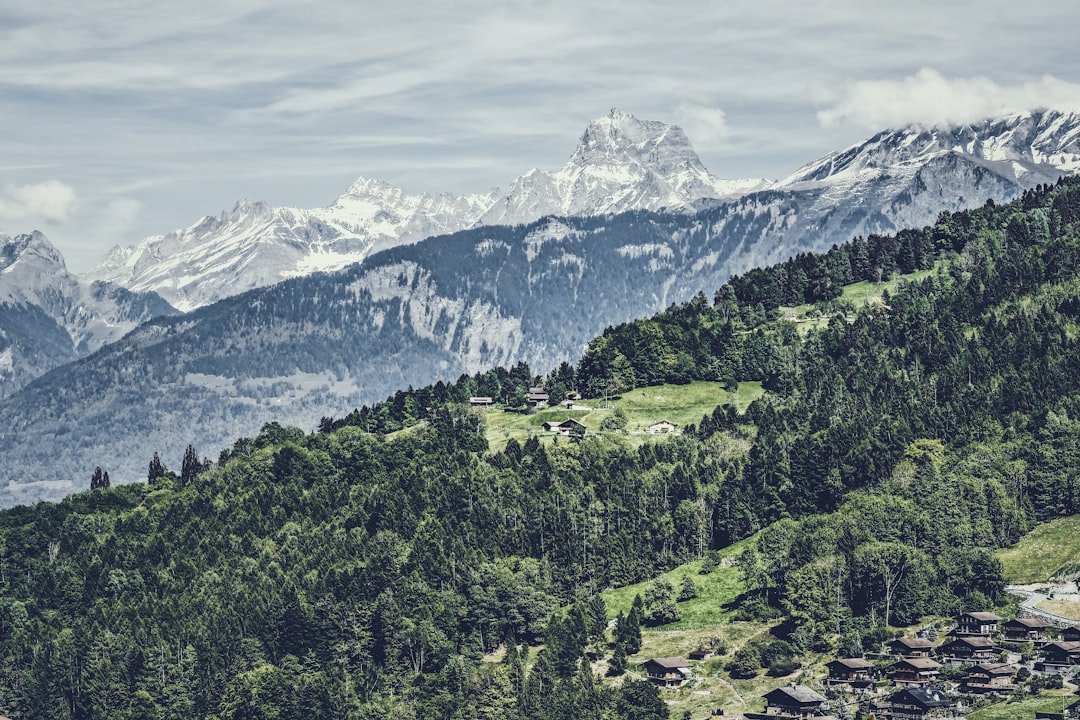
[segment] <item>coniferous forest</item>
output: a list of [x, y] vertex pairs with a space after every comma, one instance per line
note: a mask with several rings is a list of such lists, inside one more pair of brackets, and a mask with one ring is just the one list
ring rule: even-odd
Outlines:
[[[176, 473], [154, 456], [146, 484], [110, 487], [106, 480], [64, 501], [0, 512], [0, 713], [17, 718], [484, 718], [667, 718], [668, 709], [653, 686], [640, 682], [602, 683], [585, 659], [635, 653], [643, 617], [639, 603], [611, 629], [599, 590], [640, 581], [757, 533], [739, 561], [746, 587], [738, 611], [749, 617], [789, 616], [793, 647], [856, 649], [880, 628], [997, 601], [1004, 583], [994, 549], [1011, 544], [1035, 523], [1080, 511], [1080, 181], [1067, 179], [1029, 192], [1012, 204], [941, 215], [933, 227], [865, 238], [744, 275], [651, 318], [611, 328], [592, 341], [580, 361], [540, 375], [524, 364], [398, 393], [377, 405], [323, 421], [315, 434], [271, 423], [256, 437], [239, 439], [212, 464], [192, 450]], [[616, 433], [490, 448], [468, 397], [485, 394], [513, 406], [530, 385], [601, 398], [651, 384], [760, 381], [768, 392], [741, 414], [724, 404], [679, 435], [634, 447]], [[919, 272], [876, 303], [851, 308], [839, 302], [843, 286]], [[785, 308], [812, 303], [823, 320], [803, 328], [787, 319]]]

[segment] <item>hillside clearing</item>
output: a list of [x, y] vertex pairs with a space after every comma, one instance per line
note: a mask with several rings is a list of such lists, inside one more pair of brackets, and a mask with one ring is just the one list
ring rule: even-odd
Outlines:
[[1023, 584], [1047, 582], [1058, 576], [1076, 574], [1080, 567], [1080, 514], [1043, 523], [1023, 537], [1015, 546], [999, 551], [997, 556], [1002, 560], [1006, 581], [1016, 584]]

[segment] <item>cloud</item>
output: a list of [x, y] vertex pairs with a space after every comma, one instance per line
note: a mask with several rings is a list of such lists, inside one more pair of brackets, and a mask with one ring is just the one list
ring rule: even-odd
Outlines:
[[1048, 75], [1020, 85], [1001, 85], [985, 77], [947, 78], [935, 69], [923, 68], [913, 75], [897, 80], [860, 81], [849, 83], [830, 107], [819, 112], [817, 117], [823, 126], [855, 126], [875, 130], [912, 124], [931, 125], [961, 124], [1014, 112], [1044, 108], [1072, 111], [1080, 111], [1080, 86]]
[[62, 224], [67, 222], [76, 210], [78, 202], [74, 189], [58, 180], [50, 180], [39, 183], [21, 185], [11, 184], [6, 185], [0, 195], [0, 219], [10, 222], [31, 219], [43, 221], [48, 224]]
[[726, 115], [723, 110], [690, 103], [682, 103], [677, 108], [675, 113], [678, 124], [683, 128], [691, 142], [696, 147], [706, 148], [718, 146], [728, 139], [729, 133]]

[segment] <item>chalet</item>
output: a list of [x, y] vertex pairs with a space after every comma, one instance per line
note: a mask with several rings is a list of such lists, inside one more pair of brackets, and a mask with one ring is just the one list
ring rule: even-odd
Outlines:
[[1005, 640], [1020, 642], [1030, 641], [1035, 642], [1042, 642], [1046, 640], [1045, 630], [1050, 624], [1044, 621], [1032, 618], [1018, 618], [1004, 622], [1002, 627]]
[[689, 661], [681, 658], [652, 658], [644, 662], [645, 675], [647, 680], [663, 687], [679, 687], [690, 679], [691, 674]]
[[526, 396], [528, 404], [534, 407], [541, 408], [548, 406], [550, 398], [549, 393], [542, 387], [530, 387]]
[[921, 720], [933, 718], [949, 718], [956, 717], [956, 702], [943, 693], [926, 688], [916, 687], [900, 690], [889, 697], [890, 717], [894, 720]]
[[713, 650], [705, 648], [697, 648], [689, 653], [688, 656], [689, 660], [702, 661], [714, 656]]
[[957, 616], [955, 635], [982, 635], [987, 636], [997, 630], [1002, 618], [991, 612], [967, 612]]
[[820, 712], [827, 699], [806, 686], [796, 685], [790, 685], [775, 689], [764, 696], [766, 701], [766, 715], [777, 715], [803, 719], [821, 717]]
[[872, 671], [873, 664], [862, 658], [835, 659], [827, 664], [829, 675], [826, 682], [831, 685], [839, 685], [844, 684], [853, 687], [866, 687], [873, 683]]
[[474, 396], [469, 398], [469, 404], [474, 407], [491, 407], [493, 404], [493, 398], [485, 396]]
[[996, 660], [1001, 651], [988, 636], [960, 636], [941, 648], [941, 653], [947, 662], [954, 664], [992, 662]]
[[1001, 663], [984, 663], [970, 668], [963, 682], [964, 689], [968, 692], [1011, 692], [1016, 687], [1013, 683], [1013, 678], [1017, 671], [1012, 665]]
[[550, 421], [544, 423], [543, 427], [546, 432], [551, 432], [566, 436], [579, 437], [584, 437], [586, 433], [586, 426], [583, 424], [571, 418], [558, 423]]
[[942, 665], [929, 658], [922, 657], [920, 658], [904, 658], [895, 663], [892, 668], [892, 680], [898, 686], [918, 686], [927, 684], [937, 679]]
[[672, 433], [678, 430], [678, 425], [667, 420], [661, 420], [649, 425], [646, 429], [645, 433], [655, 435]]
[[1066, 642], [1080, 642], [1080, 626], [1071, 626], [1073, 627], [1066, 628], [1061, 631], [1062, 640]]
[[1064, 672], [1071, 666], [1080, 664], [1080, 642], [1061, 642], [1051, 642], [1043, 647], [1044, 659], [1043, 664], [1046, 672]]
[[912, 658], [915, 657], [929, 657], [933, 654], [934, 648], [934, 643], [928, 639], [916, 637], [902, 637], [894, 640], [887, 644], [890, 654], [902, 657]]

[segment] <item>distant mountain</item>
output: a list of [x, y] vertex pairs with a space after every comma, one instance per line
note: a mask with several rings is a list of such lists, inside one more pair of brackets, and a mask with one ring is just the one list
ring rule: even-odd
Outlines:
[[[375, 253], [341, 272], [300, 277], [207, 306], [182, 317], [154, 321], [90, 357], [47, 375], [0, 404], [0, 468], [17, 468], [0, 504], [56, 495], [75, 477], [82, 484], [95, 465], [106, 466], [117, 481], [138, 480], [154, 450], [175, 465], [189, 441], [211, 456], [238, 436], [254, 434], [271, 419], [311, 429], [322, 415], [338, 415], [402, 389], [526, 359], [537, 371], [578, 356], [587, 341], [612, 324], [647, 315], [703, 290], [709, 295], [734, 273], [867, 234], [931, 224], [942, 210], [1009, 200], [1031, 185], [1053, 181], [1076, 166], [1080, 116], [1043, 112], [948, 131], [911, 129], [884, 134], [811, 165], [774, 187], [690, 212], [634, 212], [570, 218], [545, 217], [530, 224], [481, 227]], [[57, 482], [54, 486], [24, 485], [26, 481]]]
[[481, 225], [527, 223], [547, 215], [574, 216], [642, 210], [693, 210], [704, 201], [736, 197], [768, 185], [764, 180], [722, 180], [711, 175], [703, 166], [682, 129], [656, 121], [642, 121], [625, 112], [615, 110], [588, 125], [568, 163], [559, 172], [530, 171], [511, 183], [509, 190], [472, 195], [413, 195], [382, 181], [360, 178], [330, 206], [311, 210], [272, 207], [264, 203], [242, 202], [217, 217], [206, 217], [191, 227], [147, 239], [135, 247], [113, 249], [89, 277], [115, 282], [135, 291], [155, 291], [179, 309], [190, 310], [244, 291], [321, 270], [336, 270], [364, 259], [370, 252]]
[[42, 373], [86, 355], [119, 338], [141, 323], [155, 317], [176, 314], [175, 310], [154, 293], [135, 293], [111, 283], [85, 281], [68, 272], [62, 256], [43, 234], [36, 232], [12, 237], [0, 235], [0, 397], [11, 393]]

